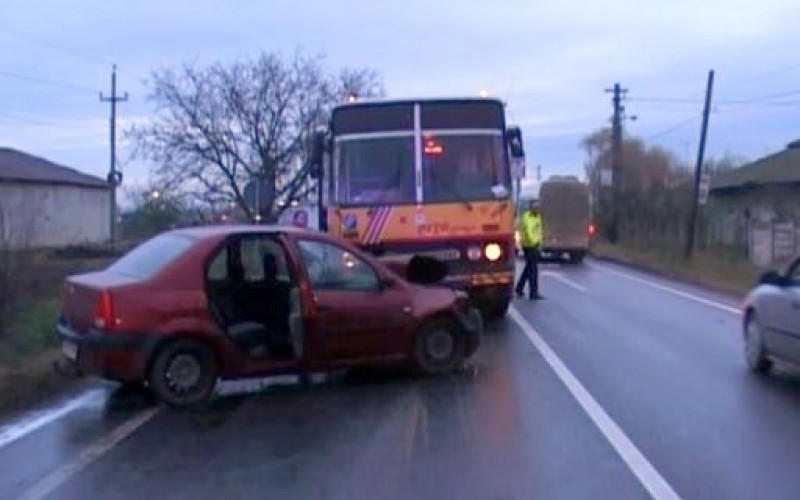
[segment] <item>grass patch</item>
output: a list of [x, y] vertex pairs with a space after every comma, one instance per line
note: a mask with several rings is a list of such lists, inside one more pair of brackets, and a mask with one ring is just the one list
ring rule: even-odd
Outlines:
[[59, 310], [60, 294], [63, 281], [69, 275], [101, 269], [107, 266], [111, 259], [95, 255], [79, 256], [84, 258], [58, 258], [44, 252], [32, 252], [31, 258], [36, 264], [14, 284], [19, 293], [16, 307], [11, 311], [5, 328], [0, 330], [0, 417], [43, 401], [75, 385], [80, 382], [62, 377], [53, 370], [53, 362], [60, 358], [60, 348], [55, 328]]
[[0, 367], [16, 368], [25, 363], [25, 358], [32, 355], [37, 355], [57, 347], [57, 340], [55, 332], [55, 324], [59, 309], [59, 299], [52, 298], [46, 300], [35, 302], [17, 312], [12, 318], [11, 324], [5, 337], [0, 344]]
[[691, 260], [687, 261], [678, 253], [650, 247], [635, 247], [599, 241], [594, 243], [591, 252], [594, 256], [646, 269], [670, 277], [738, 296], [743, 295], [756, 284], [762, 271], [744, 259], [719, 252], [700, 251], [695, 253]]
[[9, 330], [0, 343], [0, 416], [36, 403], [73, 385], [75, 381], [64, 378], [53, 371], [53, 362], [60, 357], [60, 352], [54, 326], [58, 314], [59, 300], [53, 298], [32, 303], [29, 307], [20, 310], [13, 316]]

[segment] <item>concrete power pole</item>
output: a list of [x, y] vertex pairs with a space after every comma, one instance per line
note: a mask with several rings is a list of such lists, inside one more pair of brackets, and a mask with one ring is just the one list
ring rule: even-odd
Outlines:
[[698, 205], [698, 200], [700, 181], [702, 176], [702, 172], [707, 133], [714, 80], [714, 71], [710, 70], [708, 76], [700, 140], [694, 179], [692, 203], [687, 229], [686, 245], [684, 255], [686, 259], [691, 258], [693, 252], [695, 237], [695, 233]]
[[619, 83], [616, 83], [612, 89], [606, 89], [606, 92], [613, 93], [612, 146], [612, 168], [611, 205], [611, 220], [609, 230], [609, 238], [612, 243], [618, 241], [619, 233], [620, 195], [622, 180], [622, 157], [622, 100], [624, 95], [628, 90], [622, 89]]
[[110, 187], [110, 236], [112, 248], [117, 244], [117, 224], [116, 189], [120, 185], [122, 178], [121, 173], [116, 170], [116, 106], [117, 102], [123, 102], [128, 100], [128, 94], [126, 91], [123, 96], [118, 96], [116, 89], [116, 65], [113, 65], [111, 79], [111, 97], [106, 97], [100, 92], [100, 102], [110, 102], [110, 167], [107, 179]]

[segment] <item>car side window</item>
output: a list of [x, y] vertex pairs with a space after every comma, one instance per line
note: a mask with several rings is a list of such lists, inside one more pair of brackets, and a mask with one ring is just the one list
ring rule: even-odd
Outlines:
[[300, 252], [308, 273], [313, 288], [319, 290], [362, 291], [373, 291], [378, 289], [379, 281], [375, 272], [369, 264], [345, 249], [336, 245], [326, 242], [307, 240], [301, 240], [299, 244]]
[[259, 282], [265, 279], [264, 266], [264, 256], [269, 253], [274, 257], [277, 267], [277, 280], [291, 282], [291, 275], [285, 253], [280, 243], [270, 238], [263, 237], [259, 238], [245, 238], [236, 243], [231, 243], [222, 248], [213, 259], [209, 266], [207, 276], [210, 281], [226, 281], [229, 277], [229, 252], [234, 251], [234, 259], [241, 263], [244, 280], [248, 282]]
[[227, 248], [223, 248], [214, 258], [209, 266], [208, 273], [208, 279], [211, 281], [222, 281], [226, 279], [228, 275], [228, 255]]

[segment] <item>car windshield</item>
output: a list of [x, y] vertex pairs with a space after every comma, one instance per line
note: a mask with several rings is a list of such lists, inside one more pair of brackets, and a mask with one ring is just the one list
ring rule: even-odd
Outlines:
[[155, 237], [143, 243], [132, 250], [113, 264], [106, 270], [110, 272], [143, 280], [151, 278], [186, 252], [193, 244], [194, 240], [186, 236], [174, 234], [164, 234]]
[[424, 202], [446, 202], [472, 200], [488, 200], [506, 196], [509, 192], [509, 182], [503, 150], [504, 145], [502, 135], [439, 135], [432, 133], [425, 133], [423, 137], [423, 176]]
[[414, 136], [410, 134], [406, 136], [347, 140], [340, 141], [337, 147], [338, 155], [338, 201], [344, 205], [383, 203], [403, 204], [415, 202]]

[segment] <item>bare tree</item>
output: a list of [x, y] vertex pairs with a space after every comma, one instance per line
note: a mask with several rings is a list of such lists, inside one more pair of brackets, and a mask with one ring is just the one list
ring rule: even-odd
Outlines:
[[254, 60], [198, 68], [187, 64], [179, 70], [162, 70], [152, 73], [152, 99], [156, 105], [155, 115], [149, 124], [130, 128], [126, 133], [136, 144], [136, 156], [156, 163], [157, 184], [164, 190], [182, 190], [211, 206], [235, 204], [250, 218], [254, 217], [253, 209], [245, 203], [244, 190], [248, 182], [257, 181], [265, 185], [260, 214], [265, 220], [274, 220], [282, 210], [280, 200], [289, 201], [303, 197], [314, 187], [308, 177], [307, 138], [318, 127], [325, 124], [333, 105], [344, 101], [349, 94], [367, 97], [382, 94], [382, 85], [376, 72], [368, 69], [344, 69], [335, 77], [325, 72], [322, 58], [296, 54], [289, 58], [276, 54], [264, 53]]

